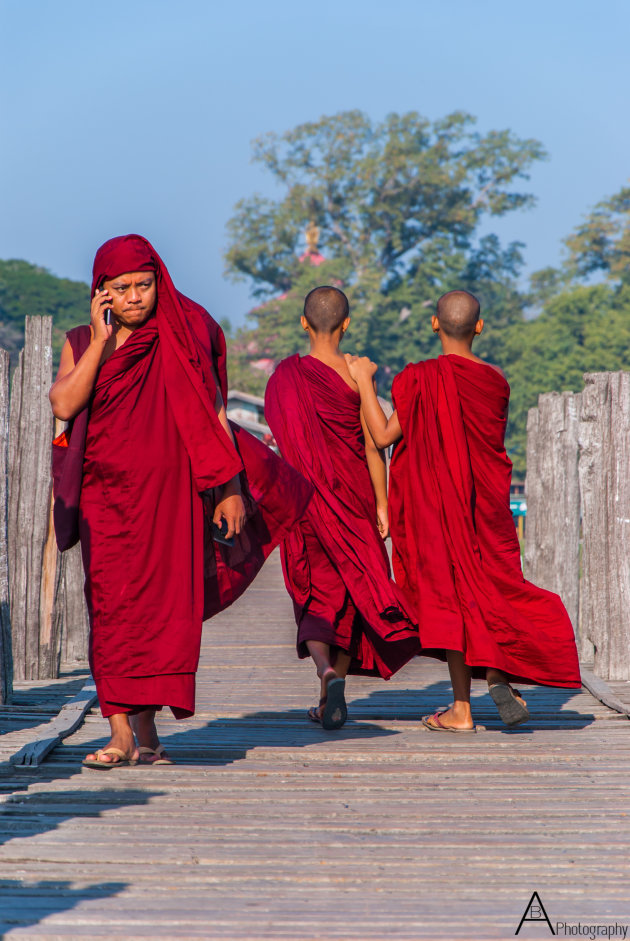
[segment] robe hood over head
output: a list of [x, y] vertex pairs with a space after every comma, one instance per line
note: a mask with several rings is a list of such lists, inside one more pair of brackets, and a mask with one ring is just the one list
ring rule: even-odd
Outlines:
[[[199, 492], [226, 483], [243, 469], [239, 454], [219, 420], [215, 407], [217, 383], [225, 404], [227, 397], [226, 346], [223, 331], [204, 309], [176, 289], [165, 265], [149, 241], [139, 235], [131, 234], [110, 239], [99, 248], [94, 259], [91, 293], [92, 298], [104, 281], [128, 272], [152, 270], [156, 277], [157, 299], [154, 313], [161, 350], [168, 400], [191, 463], [193, 478]], [[212, 358], [208, 356], [207, 336], [211, 340]]]

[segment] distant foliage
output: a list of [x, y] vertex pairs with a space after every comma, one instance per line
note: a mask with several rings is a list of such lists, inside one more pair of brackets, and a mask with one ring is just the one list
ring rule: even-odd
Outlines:
[[14, 361], [24, 342], [24, 319], [26, 315], [53, 315], [53, 351], [57, 363], [65, 338], [66, 331], [79, 324], [89, 322], [89, 286], [84, 283], [56, 277], [44, 268], [33, 265], [21, 260], [0, 260], [0, 345], [11, 353]]
[[[565, 263], [561, 269], [548, 268], [533, 275], [531, 281], [532, 291], [526, 301], [539, 315], [520, 326], [510, 328], [503, 338], [503, 362], [512, 386], [508, 439], [510, 453], [518, 472], [523, 473], [525, 468], [527, 410], [536, 404], [539, 394], [547, 391], [580, 390], [584, 372], [630, 370], [630, 188], [625, 187], [612, 197], [602, 201], [586, 216], [585, 220], [565, 241], [568, 251]], [[597, 276], [601, 283], [585, 284], [593, 276]]]
[[[478, 231], [482, 219], [532, 205], [532, 196], [515, 188], [533, 162], [546, 156], [538, 141], [517, 139], [509, 130], [478, 134], [473, 117], [458, 111], [432, 123], [416, 112], [389, 115], [383, 122], [374, 124], [360, 111], [349, 111], [304, 124], [285, 134], [265, 136], [254, 144], [254, 158], [268, 169], [282, 192], [276, 201], [256, 196], [240, 201], [228, 226], [230, 244], [226, 256], [228, 275], [248, 282], [261, 303], [250, 315], [253, 327], [237, 333], [231, 357], [240, 384], [259, 392], [273, 363], [305, 347], [299, 316], [304, 295], [319, 283], [342, 285], [351, 303], [352, 322], [347, 341], [348, 349], [371, 356], [382, 364], [386, 387], [408, 361], [434, 355], [436, 346], [427, 315], [442, 292], [461, 285], [479, 294], [490, 323], [481, 355], [500, 359], [497, 343], [501, 330], [511, 322], [522, 322], [524, 302], [515, 287], [522, 260], [518, 243], [503, 248], [494, 234], [480, 239]], [[305, 250], [304, 233], [307, 222], [319, 232], [317, 251]]]
[[[305, 294], [320, 283], [337, 284], [350, 296], [352, 322], [345, 341], [347, 350], [369, 356], [380, 364], [379, 381], [383, 392], [406, 363], [438, 355], [439, 345], [431, 332], [430, 317], [439, 294], [457, 287], [470, 290], [480, 298], [486, 327], [474, 350], [482, 357], [503, 366], [513, 387], [507, 443], [518, 476], [525, 473], [526, 415], [543, 391], [581, 388], [583, 372], [630, 368], [630, 188], [598, 204], [566, 242], [568, 254], [562, 269], [547, 268], [533, 275], [529, 292], [518, 288], [522, 244], [501, 245], [496, 235], [478, 236], [481, 219], [532, 205], [532, 196], [514, 189], [533, 163], [546, 155], [536, 140], [520, 140], [508, 131], [477, 134], [472, 117], [458, 112], [432, 123], [413, 111], [374, 125], [363, 113], [351, 110], [300, 126], [282, 135], [269, 134], [254, 143], [254, 157], [274, 176], [280, 195], [275, 201], [256, 196], [240, 201], [228, 226], [227, 273], [237, 280], [246, 280], [262, 303], [249, 314], [251, 326], [237, 331], [230, 344], [231, 378], [242, 390], [260, 394], [273, 367], [281, 358], [308, 349], [298, 320]], [[318, 229], [318, 251], [306, 250], [304, 235], [307, 224]], [[604, 283], [583, 285], [594, 274]]]
[[541, 314], [518, 329], [507, 330], [504, 340], [504, 362], [512, 390], [508, 431], [510, 455], [518, 472], [524, 474], [525, 467], [527, 410], [536, 405], [539, 394], [547, 391], [581, 390], [583, 373], [588, 372], [630, 370], [630, 286], [620, 289], [608, 283], [594, 286], [575, 286], [549, 300]]

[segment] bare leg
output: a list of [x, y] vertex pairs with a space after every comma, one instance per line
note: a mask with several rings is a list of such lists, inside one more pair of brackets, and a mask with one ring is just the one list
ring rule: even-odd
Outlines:
[[139, 759], [142, 764], [153, 764], [158, 760], [162, 763], [171, 760], [163, 748], [157, 755], [142, 750], [148, 748], [155, 752], [161, 746], [155, 723], [156, 710], [152, 709], [145, 709], [131, 717], [131, 725], [134, 731], [140, 752]]
[[310, 640], [305, 642], [309, 653], [315, 664], [318, 677], [322, 679], [327, 672], [333, 670], [330, 660], [330, 646], [322, 641]]
[[[109, 717], [111, 733], [111, 737], [105, 748], [113, 747], [121, 750], [124, 754], [130, 758], [137, 758], [137, 751], [135, 745], [134, 735], [129, 721], [129, 717], [127, 713], [118, 713]], [[105, 763], [116, 763], [119, 759], [114, 755], [103, 755], [99, 760]], [[96, 760], [96, 754], [92, 753], [85, 757], [89, 760]]]
[[449, 709], [440, 714], [440, 721], [443, 725], [456, 728], [471, 729], [474, 725], [470, 705], [471, 669], [466, 665], [463, 654], [459, 651], [447, 650], [446, 654], [454, 697], [454, 703]]
[[346, 678], [350, 666], [351, 660], [350, 654], [338, 647], [334, 665], [334, 669], [337, 675], [342, 678]]
[[[351, 661], [350, 655], [341, 649], [337, 649], [334, 668], [331, 663], [330, 652], [330, 646], [324, 642], [312, 640], [305, 643], [316, 666], [317, 674], [321, 681], [320, 697], [323, 701], [327, 695], [328, 682], [333, 679], [346, 677]], [[323, 707], [319, 706], [318, 715], [322, 715]]]
[[155, 724], [155, 710], [149, 709], [145, 709], [140, 712], [130, 717], [130, 723], [135, 735], [138, 745], [149, 747], [155, 750], [159, 745], [159, 739]]
[[488, 667], [486, 671], [486, 677], [488, 686], [498, 683], [507, 683], [508, 681], [506, 675], [502, 672], [497, 669]]

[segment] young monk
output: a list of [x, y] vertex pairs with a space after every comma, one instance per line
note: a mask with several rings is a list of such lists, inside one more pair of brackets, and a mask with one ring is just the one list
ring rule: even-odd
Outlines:
[[326, 285], [311, 291], [306, 298], [301, 323], [310, 340], [310, 356], [292, 356], [280, 363], [266, 387], [266, 417], [284, 458], [314, 485], [315, 491], [303, 520], [282, 544], [282, 561], [286, 585], [295, 607], [298, 657], [312, 656], [322, 685], [319, 705], [307, 711], [309, 718], [329, 729], [340, 728], [346, 720], [345, 679], [348, 671], [389, 677], [417, 652], [417, 634], [403, 596], [390, 579], [389, 563], [383, 540], [388, 536], [385, 460], [372, 441], [361, 412], [358, 390], [338, 346], [350, 323], [348, 301], [342, 291]]
[[396, 410], [388, 421], [377, 401], [372, 378], [378, 367], [366, 358], [346, 357], [350, 373], [358, 383], [365, 420], [377, 447], [384, 448], [399, 441], [391, 463], [389, 508], [395, 578], [417, 605], [423, 653], [448, 661], [455, 702], [447, 711], [423, 717], [423, 724], [432, 731], [475, 732], [470, 705], [471, 675], [485, 677], [501, 718], [510, 727], [530, 718], [525, 701], [509, 680], [579, 689], [580, 677], [572, 624], [559, 597], [524, 580], [520, 564], [520, 550], [509, 506], [511, 463], [503, 447], [510, 389], [501, 369], [485, 362], [472, 352], [473, 341], [483, 331], [479, 301], [467, 291], [450, 291], [439, 299], [432, 324], [441, 341], [443, 356], [408, 366], [393, 380], [392, 395]]

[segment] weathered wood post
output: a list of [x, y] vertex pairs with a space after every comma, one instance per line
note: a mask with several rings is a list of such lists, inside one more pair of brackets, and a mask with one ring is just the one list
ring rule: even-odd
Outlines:
[[582, 508], [583, 542], [582, 567], [583, 571], [582, 620], [584, 632], [594, 646], [594, 672], [603, 679], [630, 680], [630, 372], [586, 374], [582, 402], [579, 435], [580, 450], [579, 471]]
[[[60, 662], [65, 665], [85, 665], [88, 659], [89, 622], [83, 587], [84, 579], [81, 551], [79, 544], [63, 553], [59, 553], [54, 544], [55, 568], [51, 570], [56, 573], [54, 588], [54, 596], [51, 615], [54, 620], [53, 633], [61, 641]], [[66, 425], [57, 418], [54, 423], [54, 435], [58, 436]], [[50, 524], [49, 537], [54, 534], [54, 524], [51, 517]], [[51, 514], [53, 504], [51, 495]]]
[[9, 702], [11, 698], [13, 677], [12, 646], [9, 593], [8, 546], [7, 542], [8, 534], [7, 520], [8, 504], [7, 477], [9, 410], [9, 376], [10, 354], [0, 348], [0, 703]]
[[560, 595], [576, 630], [578, 626], [579, 600], [580, 495], [578, 469], [578, 435], [581, 395], [569, 392], [539, 395], [538, 407], [529, 410], [527, 428], [527, 472], [526, 479], [527, 519], [524, 554], [524, 574], [527, 579]]
[[48, 395], [52, 377], [51, 317], [27, 317], [25, 321], [25, 343], [13, 378], [10, 408], [9, 437], [9, 502], [8, 525], [9, 577], [15, 679], [51, 678], [58, 675], [59, 643], [52, 617], [56, 571], [56, 549], [51, 528], [51, 447], [53, 422]]
[[55, 633], [61, 637], [61, 650], [60, 655], [61, 663], [68, 666], [77, 665], [85, 666], [88, 659], [88, 647], [89, 625], [83, 587], [84, 577], [80, 545], [78, 545], [62, 553], [58, 553], [57, 572], [54, 613], [55, 623]]

